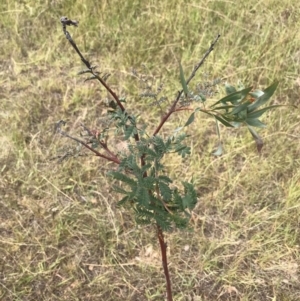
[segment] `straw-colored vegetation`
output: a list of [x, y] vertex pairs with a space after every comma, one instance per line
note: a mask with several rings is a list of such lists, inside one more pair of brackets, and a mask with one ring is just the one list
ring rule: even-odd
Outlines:
[[[75, 144], [54, 133], [54, 123], [61, 119], [68, 121], [65, 129], [74, 134], [80, 132], [80, 121], [91, 127], [101, 127], [101, 118], [105, 115], [107, 93], [95, 82], [85, 82], [76, 73], [83, 68], [83, 64], [65, 39], [59, 20], [64, 15], [80, 21], [80, 27], [69, 29], [78, 46], [91, 61], [99, 65], [99, 70], [112, 73], [109, 82], [118, 94], [126, 96], [130, 110], [137, 112], [154, 127], [161, 118], [160, 108], [138, 97], [140, 83], [131, 76], [132, 67], [146, 73], [141, 64], [146, 64], [148, 74], [155, 76], [155, 85], [164, 82], [164, 93], [171, 101], [180, 87], [178, 60], [180, 59], [187, 76], [218, 33], [222, 35], [216, 47], [195, 79], [193, 84], [217, 78], [236, 84], [240, 81], [255, 88], [267, 88], [276, 78], [281, 82], [271, 103], [300, 105], [300, 2], [295, 0], [237, 1], [136, 1], [91, 1], [13, 1], [5, 0], [0, 3], [1, 48], [0, 95], [0, 300], [164, 300], [165, 285], [154, 227], [136, 227], [130, 213], [116, 206], [119, 196], [112, 192], [106, 172], [115, 166], [90, 155], [51, 160]], [[199, 202], [193, 214], [190, 233], [175, 231], [167, 234], [170, 268], [175, 300], [276, 300], [285, 301], [300, 300], [299, 248], [300, 242], [300, 112], [298, 108], [284, 107], [268, 112], [262, 119], [269, 127], [258, 131], [266, 143], [260, 156], [247, 129], [221, 130], [226, 154], [214, 158], [211, 153], [217, 143], [214, 122], [201, 113], [188, 130], [192, 156], [180, 162], [175, 158], [168, 158], [169, 174], [181, 180], [194, 179], [199, 193]], [[166, 131], [184, 123], [189, 114], [183, 113], [172, 116], [166, 127]], [[214, 101], [225, 95], [221, 83], [215, 95], [209, 101]]]

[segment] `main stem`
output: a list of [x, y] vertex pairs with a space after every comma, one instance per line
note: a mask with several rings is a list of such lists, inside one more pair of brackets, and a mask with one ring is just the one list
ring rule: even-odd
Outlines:
[[162, 257], [162, 263], [164, 271], [166, 282], [167, 300], [169, 301], [173, 301], [172, 293], [171, 284], [168, 267], [167, 256], [167, 244], [165, 243], [163, 231], [159, 225], [157, 225], [157, 232], [158, 238], [160, 245]]

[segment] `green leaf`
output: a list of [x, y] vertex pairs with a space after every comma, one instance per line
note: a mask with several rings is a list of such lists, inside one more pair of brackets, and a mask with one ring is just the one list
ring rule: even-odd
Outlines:
[[141, 224], [143, 225], [150, 224], [152, 219], [153, 217], [154, 219], [154, 213], [153, 213], [146, 209], [142, 206], [137, 205], [137, 206], [133, 208], [135, 212], [136, 213], [135, 218], [137, 224]]
[[190, 207], [188, 208], [193, 209], [197, 202], [197, 194], [195, 190], [195, 188], [193, 184], [188, 182], [182, 182], [183, 186], [184, 186], [185, 194], [191, 196], [192, 202], [191, 200]]
[[212, 110], [226, 110], [237, 107], [234, 105], [227, 105], [225, 106], [216, 107]]
[[206, 97], [203, 93], [199, 93], [199, 96], [202, 102], [205, 102], [206, 101]]
[[248, 126], [248, 128], [250, 132], [256, 143], [257, 149], [260, 154], [261, 152], [261, 150], [263, 146], [263, 142], [261, 138], [256, 132], [256, 131], [251, 128], [251, 126]]
[[246, 102], [241, 104], [231, 111], [230, 114], [234, 115], [239, 113], [244, 110], [248, 108], [247, 107], [252, 103], [248, 101]]
[[122, 206], [129, 200], [130, 200], [129, 196], [126, 196], [122, 198], [117, 204], [117, 206]]
[[156, 157], [161, 156], [163, 156], [165, 154], [166, 150], [166, 146], [163, 139], [159, 136], [157, 135], [153, 137], [153, 143], [154, 149], [157, 154]]
[[200, 108], [196, 108], [194, 112], [192, 113], [187, 121], [184, 126], [185, 127], [189, 125], [193, 122], [195, 118], [195, 113], [200, 110], [202, 110]]
[[234, 128], [240, 128], [238, 127], [242, 126], [242, 122], [232, 121], [231, 123]]
[[186, 229], [188, 227], [189, 221], [191, 217], [191, 216], [188, 212], [184, 211], [185, 217], [180, 216], [177, 214], [169, 215], [170, 218], [174, 224], [175, 224], [176, 228], [181, 229]]
[[97, 77], [93, 75], [93, 76], [90, 77], [85, 79], [84, 82], [92, 80], [97, 79]]
[[[211, 116], [212, 116], [222, 123], [224, 125], [228, 127], [234, 127], [233, 125], [229, 123], [230, 122], [232, 121], [224, 115], [222, 113], [221, 117], [222, 115], [222, 119], [219, 115], [211, 113], [207, 111], [201, 111], [203, 112]], [[226, 120], [230, 121], [228, 123]]]
[[225, 120], [220, 117], [216, 115], [213, 115], [214, 117], [224, 125], [227, 127], [234, 127], [234, 126]]
[[189, 125], [194, 121], [195, 117], [194, 115], [195, 115], [194, 111], [190, 116], [186, 123], [185, 123], [184, 127], [185, 127]]
[[164, 201], [168, 201], [170, 200], [172, 196], [172, 192], [169, 186], [163, 182], [159, 182], [159, 187], [161, 195], [164, 200]]
[[222, 155], [223, 151], [220, 137], [220, 132], [218, 122], [216, 118], [216, 126], [219, 142], [218, 141], [218, 146], [217, 150], [212, 153], [213, 155], [218, 156]]
[[260, 90], [257, 89], [257, 90], [250, 92], [249, 91], [249, 95], [257, 99], [258, 98], [264, 94], [264, 92]]
[[131, 126], [126, 126], [126, 128], [124, 132], [124, 139], [127, 140], [136, 133], [136, 127], [133, 125], [129, 125]]
[[168, 177], [164, 175], [161, 175], [157, 178], [160, 180], [167, 183], [172, 183], [173, 181]]
[[118, 193], [128, 195], [131, 193], [127, 191], [118, 186], [114, 185], [113, 186], [113, 190]]
[[237, 119], [234, 119], [234, 121], [238, 121], [245, 120], [247, 117], [247, 110], [244, 110], [240, 112], [237, 114]]
[[182, 199], [182, 205], [185, 210], [187, 208], [192, 209], [193, 207], [192, 205], [193, 201], [193, 200], [191, 196], [189, 195], [185, 195]]
[[151, 157], [156, 157], [157, 155], [157, 153], [153, 150], [151, 148], [147, 148], [145, 151], [146, 154]]
[[277, 87], [279, 83], [280, 82], [276, 81], [267, 88], [263, 91], [265, 93], [259, 97], [255, 102], [248, 106], [248, 112], [250, 113], [254, 111], [259, 107], [265, 104], [270, 98], [274, 93], [277, 88]]
[[142, 167], [140, 173], [144, 174], [144, 172], [145, 172], [149, 169], [150, 169], [152, 165], [149, 163], [148, 163], [143, 166]]
[[266, 126], [266, 125], [256, 118], [247, 118], [245, 121], [248, 125], [261, 128], [265, 128]]
[[136, 184], [135, 180], [134, 180], [123, 174], [117, 171], [111, 171], [107, 174], [111, 176], [115, 179], [123, 182], [129, 185], [130, 186], [135, 186]]
[[138, 198], [138, 202], [143, 206], [147, 208], [149, 207], [150, 203], [150, 198], [149, 193], [147, 189], [143, 187], [138, 187], [136, 197]]
[[225, 86], [225, 90], [227, 95], [231, 94], [236, 92], [236, 88], [235, 87], [230, 85], [226, 83]]
[[188, 93], [188, 89], [186, 81], [184, 75], [183, 69], [181, 64], [179, 61], [180, 73], [180, 79], [183, 90], [186, 97], [187, 97]]
[[248, 118], [259, 118], [262, 114], [271, 109], [276, 107], [280, 107], [284, 105], [272, 105], [270, 106], [269, 106], [265, 108], [258, 110], [255, 111], [251, 113], [248, 113]]
[[174, 131], [174, 133], [177, 133], [181, 131], [184, 127], [185, 126], [183, 126], [176, 128]]
[[132, 154], [127, 157], [127, 166], [132, 172], [133, 173], [137, 176], [143, 175], [142, 174], [141, 170], [140, 168], [136, 161], [136, 157]]
[[252, 87], [248, 87], [248, 88], [241, 90], [226, 96], [221, 99], [211, 106], [213, 107], [218, 104], [222, 103], [225, 104], [228, 102], [232, 103], [233, 104], [237, 104], [245, 98], [252, 89]]
[[153, 189], [153, 186], [156, 181], [155, 177], [149, 176], [144, 178], [143, 179], [143, 185], [148, 189]]
[[179, 145], [173, 150], [176, 152], [183, 158], [185, 158], [186, 155], [190, 155], [191, 153], [191, 148], [185, 145]]

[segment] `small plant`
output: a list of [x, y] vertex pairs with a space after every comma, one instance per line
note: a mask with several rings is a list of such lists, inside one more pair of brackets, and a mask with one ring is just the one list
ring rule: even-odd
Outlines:
[[[56, 129], [61, 135], [73, 140], [99, 157], [112, 162], [118, 166], [107, 174], [121, 184], [112, 188], [123, 196], [118, 204], [134, 211], [136, 222], [142, 225], [152, 225], [156, 226], [157, 236], [161, 250], [162, 262], [166, 281], [167, 301], [173, 300], [167, 257], [167, 246], [163, 233], [173, 228], [185, 229], [188, 225], [190, 214], [197, 202], [197, 192], [192, 182], [181, 181], [181, 187], [175, 186], [164, 165], [163, 158], [169, 154], [176, 154], [184, 158], [190, 155], [190, 148], [184, 143], [188, 135], [183, 131], [194, 121], [197, 111], [210, 115], [215, 120], [217, 132], [219, 138], [218, 147], [213, 155], [222, 155], [222, 148], [219, 127], [219, 123], [227, 127], [247, 126], [256, 143], [258, 151], [262, 150], [263, 143], [261, 138], [252, 127], [266, 127], [259, 119], [265, 112], [279, 105], [276, 105], [260, 108], [268, 102], [278, 86], [277, 80], [264, 90], [257, 90], [253, 91], [252, 87], [242, 87], [236, 88], [227, 84], [225, 88], [227, 95], [209, 107], [205, 106], [206, 98], [211, 92], [213, 86], [217, 83], [197, 85], [195, 92], [189, 88], [189, 84], [214, 48], [220, 37], [218, 34], [215, 39], [200, 61], [195, 66], [190, 76], [186, 79], [181, 65], [179, 62], [179, 75], [182, 88], [163, 116], [158, 122], [156, 129], [150, 134], [144, 121], [140, 126], [138, 116], [129, 113], [126, 109], [127, 100], [118, 96], [111, 88], [107, 82], [108, 74], [101, 75], [89, 61], [85, 59], [67, 30], [66, 26], [77, 26], [78, 22], [62, 16], [61, 21], [64, 34], [87, 68], [78, 74], [87, 74], [91, 76], [86, 80], [97, 80], [108, 92], [114, 98], [109, 104], [107, 127], [97, 130], [92, 130], [82, 124], [88, 138], [84, 140], [70, 135], [61, 129], [65, 121], [59, 121], [56, 125]], [[193, 110], [184, 126], [175, 129], [168, 137], [160, 135], [161, 129], [174, 113]], [[107, 133], [111, 130], [124, 141], [126, 141], [127, 151], [119, 152], [110, 146]], [[153, 98], [155, 104], [160, 105], [166, 99], [157, 95], [162, 91], [160, 87], [154, 94], [147, 87], [141, 96]], [[196, 108], [192, 109], [191, 104], [197, 104]]]

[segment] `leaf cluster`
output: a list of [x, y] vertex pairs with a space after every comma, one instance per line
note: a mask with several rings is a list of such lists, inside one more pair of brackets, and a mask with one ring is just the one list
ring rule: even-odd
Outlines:
[[[140, 224], [150, 224], [155, 222], [164, 230], [170, 229], [172, 225], [181, 228], [186, 227], [189, 216], [188, 210], [193, 209], [196, 204], [197, 196], [192, 183], [182, 182], [184, 192], [180, 194], [180, 190], [174, 186], [173, 181], [168, 177], [162, 160], [167, 154], [176, 153], [182, 157], [190, 154], [190, 148], [184, 144], [184, 140], [187, 136], [184, 133], [164, 139], [158, 135], [149, 138], [142, 131], [138, 131], [141, 139], [137, 142], [128, 143], [129, 154], [124, 156], [117, 171], [113, 171], [109, 173], [114, 179], [119, 181], [119, 185], [114, 185], [114, 189], [119, 193], [123, 194], [123, 197], [118, 204], [128, 206], [133, 208], [136, 214], [136, 221]], [[142, 164], [139, 159], [143, 157]]]
[[[196, 112], [200, 111], [214, 117], [216, 121], [216, 126], [219, 139], [219, 145], [217, 151], [213, 154], [218, 155], [222, 155], [222, 150], [219, 126], [218, 121], [227, 127], [239, 127], [242, 125], [246, 125], [256, 143], [258, 151], [262, 150], [263, 142], [261, 138], [253, 128], [254, 127], [263, 128], [267, 126], [259, 119], [264, 113], [273, 108], [278, 107], [282, 105], [273, 105], [262, 108], [261, 107], [267, 103], [277, 88], [279, 82], [276, 81], [264, 90], [258, 90], [253, 91], [253, 87], [251, 87], [236, 89], [233, 85], [226, 84], [225, 89], [227, 95], [216, 102], [207, 109], [197, 107], [190, 116], [185, 125], [186, 126], [190, 125], [194, 120]], [[200, 98], [204, 100], [201, 94], [197, 95], [189, 91], [184, 78], [182, 68], [180, 68], [181, 80], [183, 89], [187, 98], [194, 100]]]

